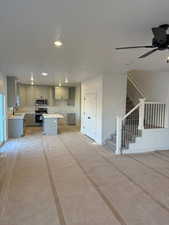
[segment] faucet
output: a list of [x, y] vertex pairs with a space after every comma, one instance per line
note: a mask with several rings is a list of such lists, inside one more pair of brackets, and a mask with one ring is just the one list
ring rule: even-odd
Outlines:
[[14, 116], [17, 109], [17, 104], [12, 107], [13, 109], [13, 114]]
[[13, 105], [12, 110], [12, 114], [15, 115], [15, 107]]

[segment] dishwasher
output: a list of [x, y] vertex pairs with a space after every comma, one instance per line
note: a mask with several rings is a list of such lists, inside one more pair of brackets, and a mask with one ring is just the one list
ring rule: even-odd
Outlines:
[[74, 113], [67, 113], [67, 124], [70, 125], [76, 125], [76, 114]]

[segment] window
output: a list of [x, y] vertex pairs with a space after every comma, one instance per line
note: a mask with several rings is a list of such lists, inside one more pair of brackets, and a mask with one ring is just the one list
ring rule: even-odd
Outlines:
[[5, 123], [6, 125], [5, 120], [6, 122], [5, 117], [5, 96], [2, 94], [0, 94], [0, 145], [5, 141], [6, 137], [5, 132], [6, 134], [6, 128]]

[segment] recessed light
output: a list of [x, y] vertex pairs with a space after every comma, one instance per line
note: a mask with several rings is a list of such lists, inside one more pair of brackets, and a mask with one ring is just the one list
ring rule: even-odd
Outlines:
[[34, 77], [32, 72], [31, 75], [31, 76], [30, 80], [33, 81], [34, 81]]
[[58, 40], [54, 42], [54, 44], [56, 47], [60, 47], [64, 44], [60, 41]]
[[47, 76], [49, 74], [45, 72], [42, 72], [41, 75], [43, 76]]
[[68, 83], [68, 78], [66, 76], [65, 81], [65, 83]]

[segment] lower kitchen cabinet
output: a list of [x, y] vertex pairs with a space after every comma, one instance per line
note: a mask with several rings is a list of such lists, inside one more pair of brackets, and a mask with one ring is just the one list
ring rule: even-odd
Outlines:
[[54, 118], [44, 118], [43, 121], [43, 133], [47, 135], [57, 135], [58, 133], [58, 119]]
[[24, 136], [24, 119], [8, 119], [8, 137], [11, 138], [17, 138], [23, 136]]

